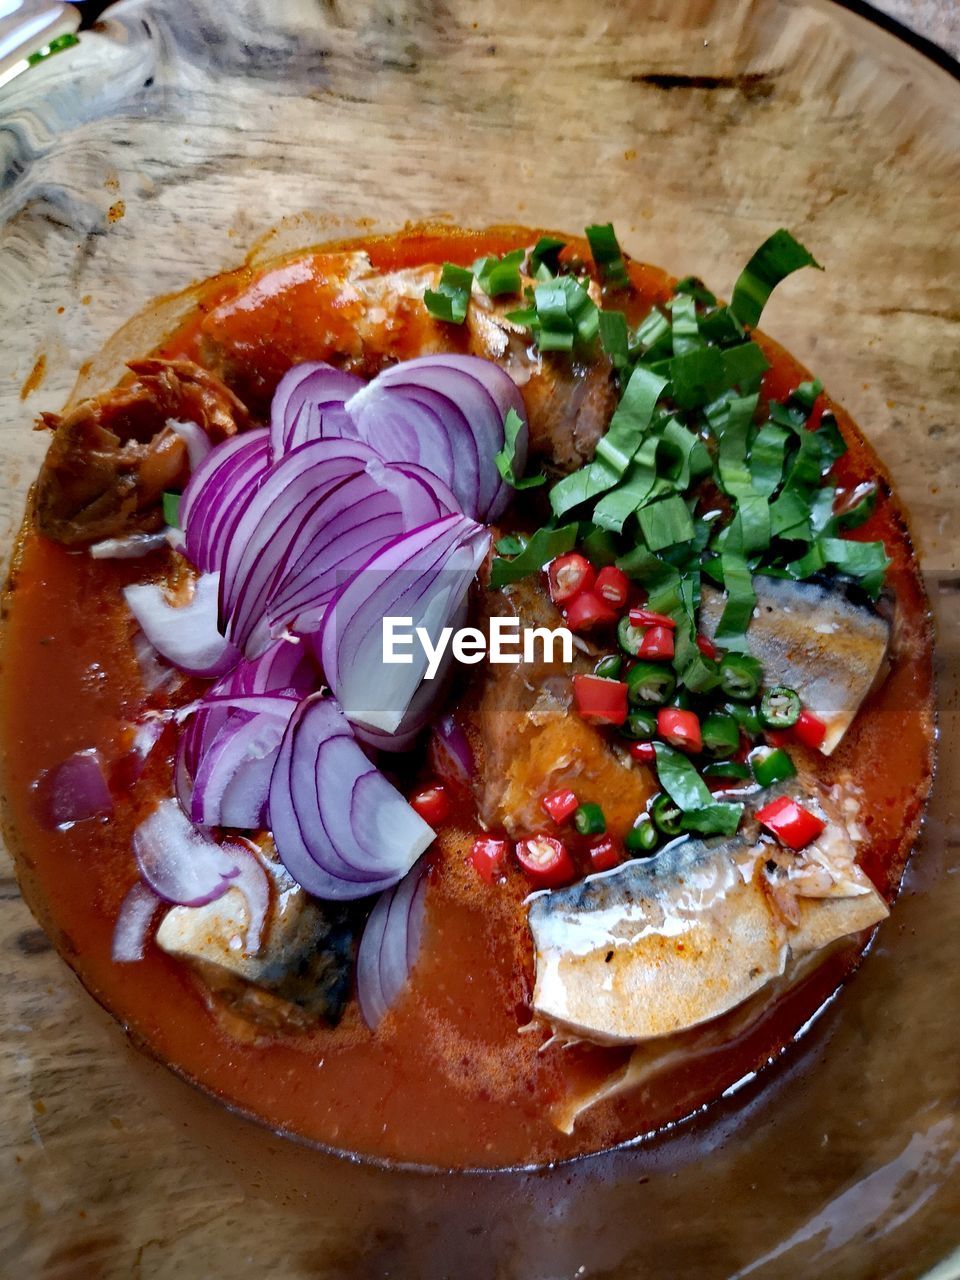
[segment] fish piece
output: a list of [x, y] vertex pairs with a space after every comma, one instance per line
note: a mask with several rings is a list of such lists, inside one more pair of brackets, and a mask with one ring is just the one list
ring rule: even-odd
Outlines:
[[164, 524], [159, 504], [164, 489], [181, 488], [189, 475], [185, 441], [166, 425], [170, 419], [198, 423], [216, 444], [249, 424], [246, 408], [217, 377], [188, 360], [150, 359], [129, 363], [137, 379], [99, 397], [84, 400], [66, 415], [42, 414], [42, 424], [55, 431], [33, 494], [38, 531], [55, 540], [72, 545], [155, 530]]
[[464, 326], [436, 321], [425, 308], [423, 295], [438, 284], [442, 266], [433, 264], [387, 272], [377, 271], [364, 252], [317, 252], [263, 269], [237, 294], [213, 309], [202, 324], [203, 360], [264, 417], [278, 380], [294, 364], [309, 360], [327, 361], [368, 379], [410, 354], [469, 353], [501, 364], [519, 386], [529, 420], [531, 456], [543, 458], [560, 471], [574, 470], [591, 456], [610, 419], [617, 399], [610, 361], [600, 350], [587, 362], [559, 353], [539, 353], [526, 329], [505, 319], [519, 299], [491, 299], [475, 285]]
[[[796, 689], [805, 707], [826, 724], [828, 730], [820, 751], [831, 755], [852, 723], [865, 697], [884, 676], [891, 629], [887, 618], [837, 584], [827, 585], [817, 581], [796, 581], [759, 575], [753, 578], [757, 604], [747, 632], [748, 651], [760, 661], [767, 686], [782, 685]], [[702, 594], [700, 621], [703, 632], [713, 639], [724, 607], [724, 595], [705, 584]]]
[[[610, 829], [619, 834], [628, 829], [656, 789], [651, 770], [637, 764], [603, 732], [580, 718], [572, 709], [572, 674], [593, 670], [594, 657], [575, 648], [573, 664], [563, 664], [557, 645], [555, 662], [545, 662], [539, 644], [534, 663], [487, 664], [483, 672], [475, 718], [483, 754], [482, 766], [477, 773], [480, 817], [489, 828], [502, 828], [512, 835], [530, 834], [548, 822], [540, 803], [544, 795], [563, 786], [573, 786], [581, 802], [601, 803]], [[496, 592], [483, 592], [479, 605], [486, 613], [518, 616], [522, 628], [555, 628], [562, 625], [561, 615], [533, 577]], [[485, 630], [484, 616], [474, 623]]]
[[838, 938], [872, 926], [889, 913], [884, 900], [856, 862], [854, 843], [846, 826], [794, 782], [763, 792], [763, 804], [778, 794], [790, 794], [818, 813], [828, 825], [822, 835], [800, 854], [791, 854], [758, 830], [752, 816], [732, 839], [687, 839], [666, 847], [652, 859], [627, 863], [616, 870], [532, 899], [528, 917], [536, 955], [535, 1013], [565, 1033], [607, 1045], [670, 1035], [710, 1020], [738, 1006], [784, 972], [790, 955], [811, 952]]
[[236, 1015], [267, 1029], [303, 1030], [320, 1019], [334, 1026], [339, 1021], [348, 997], [356, 933], [354, 912], [349, 908], [314, 900], [292, 879], [275, 856], [263, 855], [261, 859], [271, 878], [271, 907], [257, 954], [245, 954], [246, 904], [240, 889], [230, 889], [217, 900], [200, 907], [172, 906], [162, 919], [156, 935], [157, 944], [166, 952], [192, 964], [211, 992]]

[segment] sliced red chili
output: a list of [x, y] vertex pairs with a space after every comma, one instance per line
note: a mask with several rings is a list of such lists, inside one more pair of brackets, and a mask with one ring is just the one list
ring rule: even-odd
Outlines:
[[561, 556], [552, 561], [548, 569], [548, 580], [551, 599], [558, 604], [566, 603], [574, 598], [578, 593], [591, 587], [596, 579], [595, 569], [584, 556], [575, 551]]
[[526, 874], [537, 887], [550, 888], [566, 884], [575, 877], [575, 868], [570, 853], [563, 842], [541, 832], [516, 842], [515, 855]]
[[780, 843], [795, 851], [801, 850], [822, 833], [825, 828], [824, 822], [788, 796], [782, 796], [758, 810], [756, 816], [758, 821], [777, 838]]
[[720, 651], [709, 638], [699, 633], [696, 638], [697, 645], [701, 653], [707, 658], [715, 661], [719, 659], [720, 655]]
[[568, 605], [564, 611], [564, 617], [568, 627], [575, 632], [591, 630], [599, 626], [612, 624], [617, 620], [617, 614], [603, 599], [589, 588], [580, 592]]
[[489, 837], [480, 837], [474, 843], [470, 856], [470, 860], [481, 879], [490, 885], [503, 877], [509, 845], [508, 840]]
[[676, 621], [669, 616], [640, 607], [631, 609], [629, 613], [631, 625], [638, 627], [664, 627], [671, 630], [676, 629]]
[[672, 745], [689, 753], [699, 753], [702, 749], [702, 738], [699, 717], [692, 711], [674, 707], [663, 707], [658, 712], [658, 734]]
[[650, 627], [643, 636], [637, 651], [637, 656], [642, 659], [653, 660], [669, 660], [673, 658], [675, 652], [673, 631], [664, 626], [655, 625]]
[[825, 723], [807, 709], [803, 709], [792, 729], [793, 736], [802, 743], [812, 749], [820, 749], [826, 736], [827, 728]]
[[443, 823], [449, 818], [451, 811], [451, 805], [448, 793], [443, 785], [438, 785], [420, 789], [411, 796], [409, 802], [412, 808], [429, 824], [434, 827]]
[[571, 789], [555, 791], [544, 796], [541, 802], [543, 808], [555, 823], [562, 824], [572, 815], [577, 808], [579, 803], [577, 796]]
[[627, 683], [587, 674], [578, 674], [573, 676], [574, 701], [578, 712], [582, 718], [596, 724], [622, 725], [627, 717]]
[[589, 850], [591, 869], [595, 872], [610, 870], [619, 864], [621, 860], [619, 843], [612, 837], [608, 835], [604, 835], [591, 843]]
[[630, 743], [628, 750], [631, 757], [639, 762], [646, 764], [651, 764], [655, 763], [656, 757], [655, 744], [648, 741], [638, 741]]
[[626, 604], [630, 589], [630, 582], [625, 573], [615, 566], [610, 565], [602, 568], [597, 576], [594, 589], [603, 600], [614, 609], [621, 609]]

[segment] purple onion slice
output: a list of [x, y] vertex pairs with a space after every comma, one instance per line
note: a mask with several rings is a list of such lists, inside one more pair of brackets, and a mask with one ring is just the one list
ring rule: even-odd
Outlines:
[[263, 480], [269, 460], [269, 442], [267, 429], [258, 429], [231, 438], [217, 446], [194, 472], [184, 491], [180, 503], [180, 517], [184, 534], [184, 554], [202, 573], [220, 569], [235, 526]]
[[43, 777], [38, 787], [43, 824], [50, 829], [64, 828], [76, 822], [112, 814], [113, 804], [98, 752], [92, 748], [76, 752]]
[[346, 402], [346, 411], [355, 424], [357, 436], [374, 446], [389, 461], [405, 460], [425, 465], [449, 485], [465, 514], [488, 523], [504, 512], [513, 494], [496, 468], [495, 455], [504, 447], [504, 418], [512, 408], [525, 424], [516, 441], [515, 467], [520, 471], [525, 466], [528, 434], [522, 397], [509, 375], [498, 365], [474, 356], [433, 355], [402, 362], [387, 369]]
[[432, 841], [435, 834], [367, 757], [353, 736], [342, 712], [333, 700], [314, 696], [301, 703], [287, 727], [270, 786], [269, 819], [278, 853], [287, 870], [306, 890], [323, 899], [346, 900], [369, 896], [398, 882]]
[[[424, 677], [428, 663], [422, 645], [413, 642], [411, 664], [383, 662], [385, 617], [411, 617], [413, 628], [425, 627], [435, 645], [442, 628], [457, 614], [489, 546], [490, 533], [464, 515], [450, 515], [392, 541], [340, 589], [326, 612], [317, 640], [317, 650], [325, 677], [348, 719], [373, 730], [393, 734], [398, 730]], [[435, 679], [437, 694], [442, 686]]]
[[358, 952], [357, 967], [357, 990], [361, 1013], [368, 1026], [374, 1031], [405, 988], [420, 951], [422, 940], [427, 882], [427, 863], [422, 858], [400, 883], [380, 896], [366, 924]]
[[362, 379], [322, 362], [306, 362], [294, 366], [280, 381], [271, 404], [270, 440], [272, 456], [275, 461], [296, 447], [310, 440], [333, 437], [348, 437], [354, 434], [352, 424], [344, 411], [344, 402], [363, 386]]

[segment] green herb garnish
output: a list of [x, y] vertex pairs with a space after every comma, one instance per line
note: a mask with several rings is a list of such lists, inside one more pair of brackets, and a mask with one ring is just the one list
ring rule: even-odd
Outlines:
[[165, 491], [162, 496], [162, 511], [164, 520], [167, 526], [179, 529], [181, 528], [179, 510], [181, 494], [173, 491]]
[[460, 267], [450, 263], [443, 263], [441, 278], [437, 290], [426, 290], [424, 294], [424, 302], [428, 312], [436, 318], [453, 324], [462, 324], [466, 317], [473, 281], [473, 273], [470, 269]]
[[520, 552], [511, 559], [496, 557], [491, 564], [490, 587], [495, 589], [520, 580], [538, 571], [556, 557], [571, 550], [576, 542], [578, 526], [575, 522], [559, 528], [543, 527], [535, 532]]
[[772, 234], [754, 253], [738, 279], [734, 288], [731, 309], [741, 324], [753, 328], [758, 323], [763, 309], [776, 285], [796, 270], [808, 266], [823, 269], [810, 253], [784, 228]]
[[616, 288], [627, 288], [630, 282], [625, 262], [612, 225], [613, 224], [593, 225], [586, 227], [585, 232], [601, 281]]
[[525, 424], [514, 409], [510, 407], [504, 421], [505, 445], [495, 456], [494, 461], [501, 476], [508, 485], [517, 490], [524, 490], [542, 485], [546, 480], [546, 476], [542, 474], [524, 477], [517, 477], [514, 470], [517, 437]]

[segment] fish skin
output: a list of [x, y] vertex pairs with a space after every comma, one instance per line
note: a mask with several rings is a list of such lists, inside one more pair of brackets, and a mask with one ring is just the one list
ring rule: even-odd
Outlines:
[[[840, 937], [870, 927], [889, 914], [885, 902], [855, 862], [852, 843], [841, 824], [828, 816], [824, 835], [795, 861], [798, 872], [809, 864], [819, 873], [835, 864], [837, 883], [808, 888], [817, 897], [798, 897], [797, 923], [788, 924], [773, 903], [773, 887], [788, 885], [793, 866], [779, 846], [761, 835], [751, 819], [738, 837], [705, 840], [689, 838], [668, 846], [652, 859], [634, 861], [565, 889], [539, 895], [531, 901], [528, 918], [537, 959], [533, 1011], [564, 1033], [604, 1044], [630, 1043], [673, 1034], [711, 1020], [743, 1003], [769, 982], [783, 975], [790, 956], [809, 953]], [[813, 810], [819, 806], [794, 783], [762, 792], [763, 804], [783, 793], [799, 797]]]
[[271, 907], [258, 952], [245, 955], [241, 943], [246, 927], [245, 899], [239, 890], [231, 889], [214, 901], [198, 908], [172, 906], [162, 919], [156, 935], [157, 945], [172, 955], [191, 964], [222, 1003], [247, 1022], [267, 1029], [302, 1030], [321, 1020], [333, 1026], [340, 1020], [349, 995], [356, 934], [356, 915], [349, 907], [316, 901], [292, 880], [280, 863], [266, 856], [261, 859], [271, 878]]
[[[758, 602], [746, 634], [748, 651], [761, 662], [767, 686], [783, 685], [797, 690], [805, 707], [826, 724], [827, 733], [820, 751], [830, 756], [852, 723], [863, 701], [882, 676], [890, 640], [890, 622], [866, 604], [857, 603], [842, 586], [757, 575], [752, 579]], [[724, 594], [705, 584], [702, 592], [700, 622], [702, 631], [713, 640], [724, 606]]]

